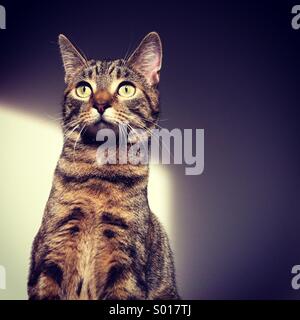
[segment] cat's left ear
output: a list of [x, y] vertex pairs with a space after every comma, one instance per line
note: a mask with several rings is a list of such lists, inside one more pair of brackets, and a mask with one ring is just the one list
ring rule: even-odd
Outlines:
[[61, 34], [59, 36], [59, 44], [62, 58], [65, 71], [65, 82], [68, 83], [80, 69], [80, 68], [88, 66], [87, 65], [87, 60], [85, 56], [74, 46], [68, 38]]
[[133, 53], [128, 60], [127, 64], [140, 73], [144, 76], [150, 85], [156, 85], [159, 81], [159, 75], [162, 63], [162, 44], [159, 35], [155, 32], [151, 32], [144, 38], [138, 47]]

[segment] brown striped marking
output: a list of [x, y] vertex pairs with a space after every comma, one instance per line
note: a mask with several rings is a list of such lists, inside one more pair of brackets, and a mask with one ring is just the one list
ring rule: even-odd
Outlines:
[[[68, 223], [72, 221], [80, 221], [83, 217], [84, 219], [84, 214], [80, 208], [79, 207], [75, 207], [68, 216], [65, 217], [58, 222], [56, 226], [57, 229], [60, 228]], [[72, 230], [75, 231], [77, 230]], [[71, 230], [70, 231], [71, 233]]]
[[125, 221], [125, 220], [119, 217], [114, 216], [112, 213], [107, 212], [103, 212], [101, 216], [101, 222], [105, 224], [114, 225], [112, 226], [117, 226], [123, 229], [128, 229], [129, 226], [128, 225]]

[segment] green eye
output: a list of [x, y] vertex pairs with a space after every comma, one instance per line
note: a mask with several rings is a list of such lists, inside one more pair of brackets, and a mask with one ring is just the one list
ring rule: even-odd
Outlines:
[[123, 97], [127, 97], [126, 98], [130, 97], [134, 95], [136, 91], [136, 89], [132, 84], [126, 83], [128, 84], [124, 84], [120, 86], [118, 90], [118, 94]]
[[87, 98], [91, 96], [92, 92], [90, 85], [87, 83], [81, 83], [83, 84], [79, 84], [76, 89], [76, 95], [81, 98]]

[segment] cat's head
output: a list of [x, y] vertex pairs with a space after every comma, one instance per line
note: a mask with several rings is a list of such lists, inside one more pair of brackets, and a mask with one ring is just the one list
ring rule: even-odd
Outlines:
[[89, 60], [63, 35], [59, 35], [59, 44], [65, 71], [65, 81], [67, 86], [65, 93], [63, 107], [63, 124], [64, 132], [79, 132], [83, 141], [94, 142], [98, 129], [109, 128], [118, 133], [120, 124], [128, 126], [129, 130], [143, 128], [148, 130], [154, 127], [157, 121], [159, 111], [157, 86], [162, 62], [162, 48], [159, 35], [153, 31], [145, 37], [137, 48], [128, 59], [108, 60]]

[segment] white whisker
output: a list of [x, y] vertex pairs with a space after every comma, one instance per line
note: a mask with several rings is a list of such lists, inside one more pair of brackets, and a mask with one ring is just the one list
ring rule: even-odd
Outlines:
[[79, 124], [77, 124], [73, 129], [68, 131], [68, 129], [66, 132], [64, 136], [65, 138], [66, 136], [66, 140], [64, 141], [68, 140], [71, 135], [79, 126]]

